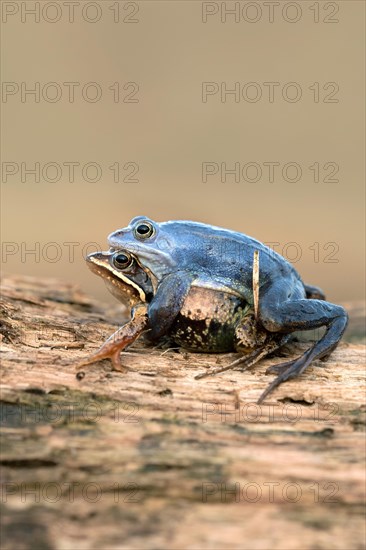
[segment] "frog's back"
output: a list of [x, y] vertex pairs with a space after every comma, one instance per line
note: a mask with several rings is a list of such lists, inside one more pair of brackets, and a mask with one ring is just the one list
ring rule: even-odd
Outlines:
[[188, 244], [190, 253], [195, 252], [195, 261], [199, 261], [202, 266], [213, 270], [217, 274], [227, 275], [235, 280], [236, 279], [251, 285], [254, 252], [259, 250], [260, 264], [260, 280], [264, 282], [279, 278], [298, 280], [300, 284], [303, 284], [297, 271], [285, 258], [258, 240], [245, 234], [211, 225], [192, 221], [170, 221], [160, 224], [163, 231], [174, 236], [174, 241], [178, 243], [183, 255]]

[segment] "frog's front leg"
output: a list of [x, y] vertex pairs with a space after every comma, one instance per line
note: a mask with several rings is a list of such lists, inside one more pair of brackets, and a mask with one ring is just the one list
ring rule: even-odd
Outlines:
[[195, 276], [188, 272], [181, 271], [169, 275], [162, 280], [158, 287], [154, 297], [150, 303], [148, 312], [151, 330], [149, 332], [149, 338], [153, 341], [158, 339], [169, 331], [181, 309], [185, 299], [188, 294], [192, 282]]
[[112, 362], [113, 370], [121, 372], [125, 372], [126, 369], [121, 365], [120, 356], [120, 352], [137, 339], [148, 326], [147, 303], [136, 304], [132, 311], [132, 319], [124, 325], [109, 337], [99, 350], [77, 364], [75, 367], [78, 371], [86, 366], [94, 363], [103, 359], [109, 358]]
[[265, 329], [271, 332], [290, 333], [299, 330], [308, 330], [324, 326], [326, 327], [326, 333], [313, 346], [297, 359], [274, 367], [281, 374], [274, 380], [260, 397], [259, 403], [275, 388], [285, 381], [300, 375], [313, 360], [327, 356], [333, 351], [340, 341], [348, 322], [348, 315], [342, 307], [324, 301], [305, 298], [304, 291], [299, 281], [291, 281], [282, 278], [269, 286], [259, 295], [259, 319]]

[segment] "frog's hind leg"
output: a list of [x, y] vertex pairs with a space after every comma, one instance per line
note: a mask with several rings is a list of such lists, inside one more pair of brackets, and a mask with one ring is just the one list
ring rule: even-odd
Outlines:
[[307, 299], [311, 299], [326, 300], [326, 297], [323, 291], [318, 287], [310, 285], [304, 284], [305, 291], [306, 293], [306, 297]]
[[262, 393], [257, 402], [259, 404], [277, 387], [289, 379], [299, 376], [311, 362], [310, 353], [315, 346], [314, 346], [308, 350], [303, 355], [296, 359], [288, 362], [282, 363], [279, 365], [275, 365], [267, 369], [266, 374], [274, 373], [278, 374], [277, 378], [270, 384], [268, 386], [264, 392]]
[[299, 330], [306, 330], [326, 326], [326, 332], [317, 342], [298, 359], [281, 365], [277, 365], [275, 370], [280, 373], [260, 397], [260, 403], [271, 391], [282, 383], [301, 374], [313, 360], [327, 357], [337, 346], [347, 325], [348, 319], [347, 313], [342, 307], [323, 301], [303, 298], [296, 283], [292, 289], [289, 281], [279, 280], [268, 289], [261, 297], [259, 308], [259, 320], [268, 331], [289, 333]]
[[200, 379], [204, 378], [234, 369], [241, 367], [237, 370], [244, 371], [251, 367], [271, 353], [272, 353], [284, 345], [290, 338], [288, 335], [271, 335], [265, 343], [257, 349], [248, 355], [245, 355], [240, 357], [228, 365], [215, 368], [195, 376], [195, 379]]

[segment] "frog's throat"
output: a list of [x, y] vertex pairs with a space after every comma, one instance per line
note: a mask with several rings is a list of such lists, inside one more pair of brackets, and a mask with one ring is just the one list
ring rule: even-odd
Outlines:
[[109, 274], [112, 273], [114, 277], [120, 281], [127, 286], [133, 287], [138, 293], [142, 301], [145, 302], [146, 300], [146, 295], [142, 288], [137, 284], [129, 278], [127, 277], [121, 272], [115, 269], [110, 265], [107, 270], [105, 265], [102, 260], [98, 260], [97, 258], [93, 258], [91, 262], [90, 261], [90, 266], [94, 266], [91, 268], [98, 273], [97, 274], [105, 273]]

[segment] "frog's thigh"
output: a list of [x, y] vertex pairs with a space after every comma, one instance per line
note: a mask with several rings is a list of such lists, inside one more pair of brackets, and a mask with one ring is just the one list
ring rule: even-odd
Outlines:
[[185, 272], [178, 272], [167, 276], [160, 284], [154, 297], [150, 304], [148, 314], [151, 328], [149, 336], [153, 341], [166, 334], [171, 327], [179, 312], [189, 291], [194, 276]]
[[[258, 403], [262, 402], [269, 393], [283, 382], [302, 373], [314, 359], [323, 358], [331, 353], [338, 343], [347, 325], [348, 315], [342, 307], [324, 301], [302, 298], [300, 289], [294, 288], [292, 293], [291, 286], [287, 287], [283, 285], [283, 281], [279, 281], [259, 297], [259, 316], [262, 323], [268, 331], [279, 332], [290, 332], [326, 326], [326, 331], [322, 338], [317, 342], [298, 359], [277, 366], [276, 370], [281, 374], [273, 381], [259, 398]], [[296, 298], [299, 290], [301, 298]]]
[[293, 282], [282, 279], [272, 284], [268, 289], [259, 295], [259, 317], [264, 327], [271, 332], [292, 332], [296, 330], [306, 330], [330, 325], [335, 321], [340, 320], [339, 325], [341, 326], [347, 319], [347, 315], [343, 307], [321, 300], [306, 299], [303, 291], [299, 285], [298, 281]]
[[265, 292], [259, 296], [259, 318], [265, 328], [269, 331], [287, 333], [299, 330], [306, 330], [325, 326], [327, 330], [323, 337], [307, 352], [310, 360], [329, 354], [337, 345], [346, 327], [348, 319], [347, 313], [342, 307], [320, 300], [306, 299], [301, 296], [301, 289], [296, 287], [291, 292], [291, 286], [280, 281], [275, 283]]
[[301, 283], [288, 281], [284, 278], [272, 284], [272, 285], [259, 295], [259, 317], [264, 327], [271, 332], [292, 332], [296, 330], [304, 330], [316, 328], [323, 326], [328, 326], [334, 319], [346, 317], [345, 310], [341, 307], [322, 300], [306, 299], [304, 290], [300, 286]]
[[326, 297], [323, 291], [318, 287], [306, 284], [304, 284], [304, 286], [306, 294], [306, 298], [311, 299], [326, 300]]

